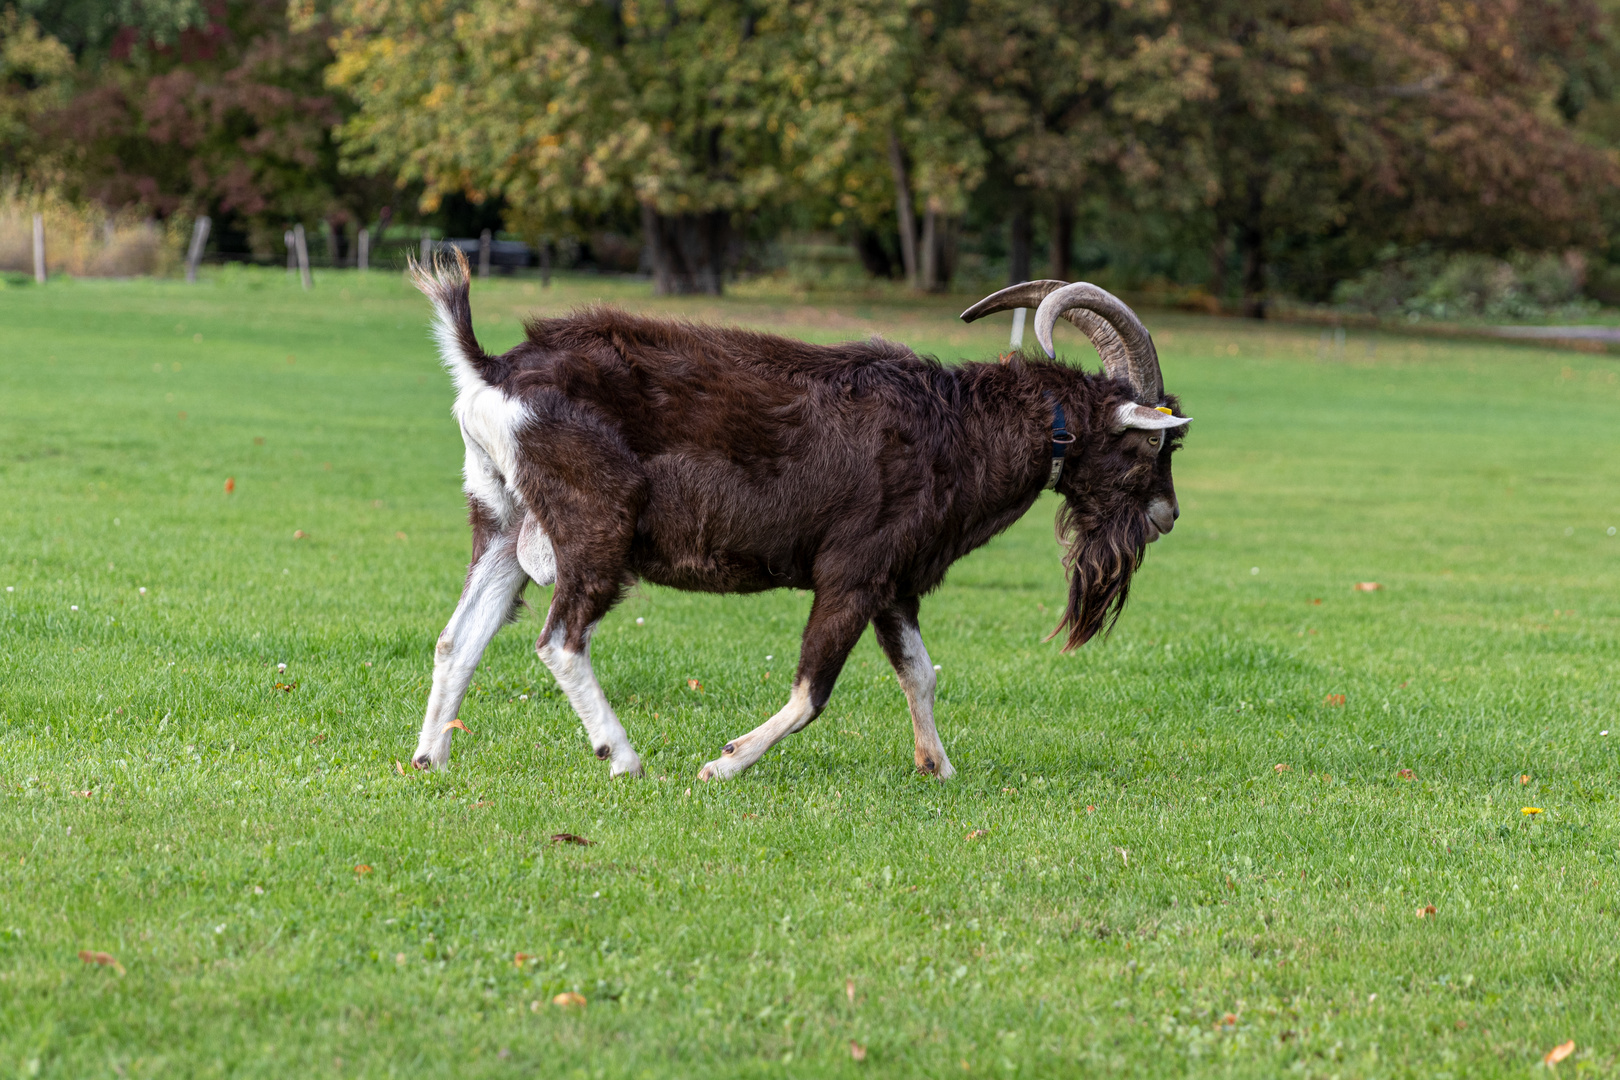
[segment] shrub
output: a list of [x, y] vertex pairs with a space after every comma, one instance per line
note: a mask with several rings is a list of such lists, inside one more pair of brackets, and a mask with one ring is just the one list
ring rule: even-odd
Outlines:
[[1572, 251], [1562, 256], [1517, 254], [1505, 259], [1480, 254], [1426, 255], [1386, 261], [1351, 280], [1340, 283], [1334, 293], [1334, 304], [1348, 310], [1442, 320], [1496, 319], [1518, 320], [1581, 316], [1590, 312], [1597, 305], [1582, 294], [1586, 276], [1585, 259]]
[[184, 240], [190, 224], [173, 218], [167, 225], [143, 218], [134, 210], [112, 214], [97, 208], [75, 204], [52, 194], [29, 196], [14, 187], [0, 190], [0, 270], [33, 272], [33, 214], [42, 212], [45, 218], [47, 271], [78, 276], [120, 277], [171, 273], [179, 264]]

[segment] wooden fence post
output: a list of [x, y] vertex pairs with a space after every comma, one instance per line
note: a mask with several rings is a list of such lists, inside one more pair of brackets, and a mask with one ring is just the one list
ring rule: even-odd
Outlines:
[[420, 242], [420, 263], [425, 267], [431, 267], [433, 252], [433, 243], [429, 234], [424, 230], [421, 235]]
[[490, 271], [492, 236], [490, 229], [485, 229], [480, 232], [479, 243], [479, 253], [478, 276], [482, 278], [487, 278]]
[[284, 232], [284, 242], [287, 252], [287, 271], [290, 276], [296, 273], [296, 248], [293, 230], [289, 229]]
[[358, 231], [357, 240], [357, 269], [361, 271], [369, 271], [369, 230], [363, 227]]
[[37, 283], [44, 284], [47, 279], [45, 252], [45, 245], [44, 222], [42, 213], [34, 213], [33, 218], [33, 253], [34, 275]]
[[312, 289], [312, 280], [310, 270], [306, 233], [302, 222], [294, 225], [294, 241], [299, 270], [301, 276], [302, 286], [305, 291]]
[[202, 256], [211, 228], [211, 218], [203, 214], [196, 219], [192, 236], [187, 255], [186, 280], [189, 285], [196, 282], [198, 265]]
[[542, 288], [549, 288], [551, 281], [552, 259], [551, 243], [548, 237], [542, 237], [540, 241], [540, 252], [539, 252], [542, 283]]

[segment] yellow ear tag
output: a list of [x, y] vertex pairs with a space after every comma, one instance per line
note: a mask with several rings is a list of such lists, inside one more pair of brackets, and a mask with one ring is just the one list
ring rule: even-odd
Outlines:
[[1159, 406], [1155, 407], [1156, 411], [1166, 415], [1173, 415], [1173, 410], [1167, 407]]

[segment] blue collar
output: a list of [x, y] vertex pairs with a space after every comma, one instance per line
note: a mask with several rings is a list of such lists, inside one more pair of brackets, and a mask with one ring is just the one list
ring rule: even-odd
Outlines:
[[1062, 472], [1068, 447], [1075, 442], [1076, 436], [1067, 429], [1065, 415], [1061, 405], [1051, 393], [1047, 391], [1046, 396], [1053, 406], [1053, 416], [1050, 453], [1050, 471], [1044, 488], [1055, 490]]

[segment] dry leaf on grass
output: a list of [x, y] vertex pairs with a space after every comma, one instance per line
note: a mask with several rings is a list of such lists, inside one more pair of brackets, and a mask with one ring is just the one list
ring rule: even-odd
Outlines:
[[1354, 591], [1370, 592], [1382, 590], [1383, 586], [1379, 583], [1375, 582], [1358, 582], [1353, 587]]
[[1414, 771], [1409, 768], [1401, 768], [1397, 774], [1399, 778], [1409, 780], [1414, 779]]
[[560, 833], [551, 835], [550, 842], [554, 844], [561, 843], [575, 844], [582, 846], [590, 846], [593, 842], [581, 836], [570, 833]]
[[966, 834], [965, 839], [969, 841], [980, 839], [989, 836], [989, 830], [980, 828], [972, 830]]
[[1521, 774], [1519, 778], [1519, 783], [1523, 786], [1529, 785], [1531, 781], [1531, 777], [1527, 774]]
[[227, 477], [224, 483], [224, 491], [228, 494], [234, 492], [235, 488], [235, 482], [233, 477]]
[[1291, 767], [1287, 764], [1283, 763], [1277, 763], [1274, 767], [1274, 771], [1279, 774], [1287, 771], [1291, 771]]
[[702, 692], [703, 688], [700, 680], [693, 678], [695, 679], [688, 679], [687, 684], [690, 689], [698, 692]]
[[516, 968], [522, 968], [524, 964], [537, 958], [530, 954], [519, 952], [515, 954], [513, 963]]
[[395, 758], [394, 762], [394, 766], [397, 773], [402, 776], [408, 775], [404, 764]]
[[295, 530], [294, 537], [295, 540], [306, 539], [308, 535], [304, 530], [298, 529], [300, 530]]
[[450, 722], [444, 725], [441, 731], [448, 731], [452, 729], [458, 729], [470, 734], [470, 731], [458, 717], [454, 719]]
[[846, 979], [845, 992], [849, 1003], [853, 1005], [855, 1001], [856, 991], [854, 979]]
[[1346, 701], [1346, 695], [1342, 694], [1328, 694], [1324, 696], [1323, 704], [1330, 707], [1341, 707], [1345, 705]]
[[1547, 1052], [1543, 1059], [1546, 1065], [1553, 1066], [1567, 1058], [1575, 1051], [1576, 1044], [1573, 1039], [1556, 1046]]
[[92, 794], [90, 790], [85, 790], [81, 791], [73, 791], [70, 793], [78, 797], [86, 798], [90, 798]]
[[1432, 917], [1436, 914], [1436, 909], [1434, 905], [1430, 904], [1416, 908], [1416, 917], [1422, 919]]
[[564, 1008], [571, 1007], [585, 1008], [587, 1002], [586, 997], [576, 992], [568, 991], [557, 994], [552, 1000], [553, 1005]]
[[123, 966], [118, 960], [108, 953], [99, 951], [81, 950], [78, 955], [82, 962], [99, 966], [111, 966], [120, 977], [126, 973]]
[[359, 864], [354, 867], [354, 873], [362, 876], [373, 872], [373, 868], [371, 866], [364, 864]]
[[852, 1059], [857, 1062], [861, 1062], [865, 1060], [867, 1055], [867, 1049], [863, 1046], [854, 1040], [850, 1040], [849, 1045], [850, 1054]]

